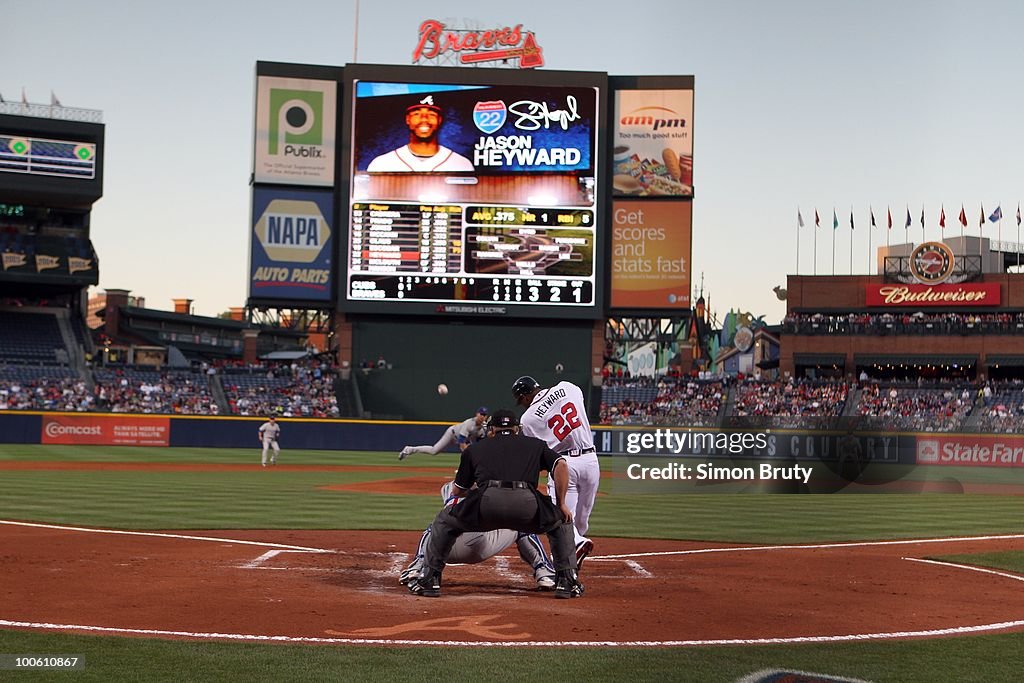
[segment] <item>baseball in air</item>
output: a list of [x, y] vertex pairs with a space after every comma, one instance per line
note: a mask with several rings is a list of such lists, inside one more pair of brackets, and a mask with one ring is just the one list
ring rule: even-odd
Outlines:
[[439, 395], [444, 396], [448, 394], [448, 388], [446, 384], [442, 383], [437, 386], [437, 391]]

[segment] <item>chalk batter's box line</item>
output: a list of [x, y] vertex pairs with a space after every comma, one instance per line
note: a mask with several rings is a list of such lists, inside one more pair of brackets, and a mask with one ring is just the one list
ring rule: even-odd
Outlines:
[[0, 524], [4, 525], [92, 533], [178, 539], [254, 546], [303, 552], [320, 553], [338, 553], [342, 551], [260, 541], [241, 540], [232, 538], [199, 536], [158, 532], [148, 532], [88, 527], [80, 527], [27, 522], [8, 520], [0, 520]]

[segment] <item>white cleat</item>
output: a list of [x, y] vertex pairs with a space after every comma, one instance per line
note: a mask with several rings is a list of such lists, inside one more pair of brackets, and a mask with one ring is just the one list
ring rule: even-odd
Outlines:
[[576, 567], [577, 573], [581, 568], [583, 563], [586, 558], [593, 550], [594, 546], [593, 542], [588, 539], [579, 542], [576, 546]]

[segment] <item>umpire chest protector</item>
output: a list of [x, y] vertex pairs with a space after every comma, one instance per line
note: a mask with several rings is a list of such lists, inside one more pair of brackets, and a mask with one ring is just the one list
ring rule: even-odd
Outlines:
[[552, 469], [559, 456], [549, 449], [543, 441], [509, 431], [498, 433], [467, 448], [463, 453], [454, 483], [467, 490], [475, 483], [476, 487], [451, 510], [452, 514], [465, 523], [483, 530], [508, 527], [510, 519], [526, 514], [530, 515], [530, 526], [535, 526], [538, 532], [553, 527], [559, 520], [558, 510], [548, 497], [538, 493], [537, 486], [540, 472]]

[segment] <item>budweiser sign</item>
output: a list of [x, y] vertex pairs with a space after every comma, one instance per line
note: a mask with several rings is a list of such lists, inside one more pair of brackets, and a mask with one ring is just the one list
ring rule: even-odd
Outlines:
[[1000, 304], [1000, 283], [964, 283], [953, 285], [916, 285], [896, 284], [866, 285], [866, 305], [880, 307], [914, 307], [973, 306], [994, 306]]
[[469, 64], [516, 59], [520, 68], [532, 68], [544, 66], [543, 53], [532, 32], [523, 31], [521, 23], [513, 27], [506, 27], [483, 31], [459, 30], [448, 29], [444, 23], [434, 20], [426, 20], [420, 26], [418, 43], [413, 53], [413, 62], [434, 59], [448, 52], [459, 53], [459, 61], [463, 64]]

